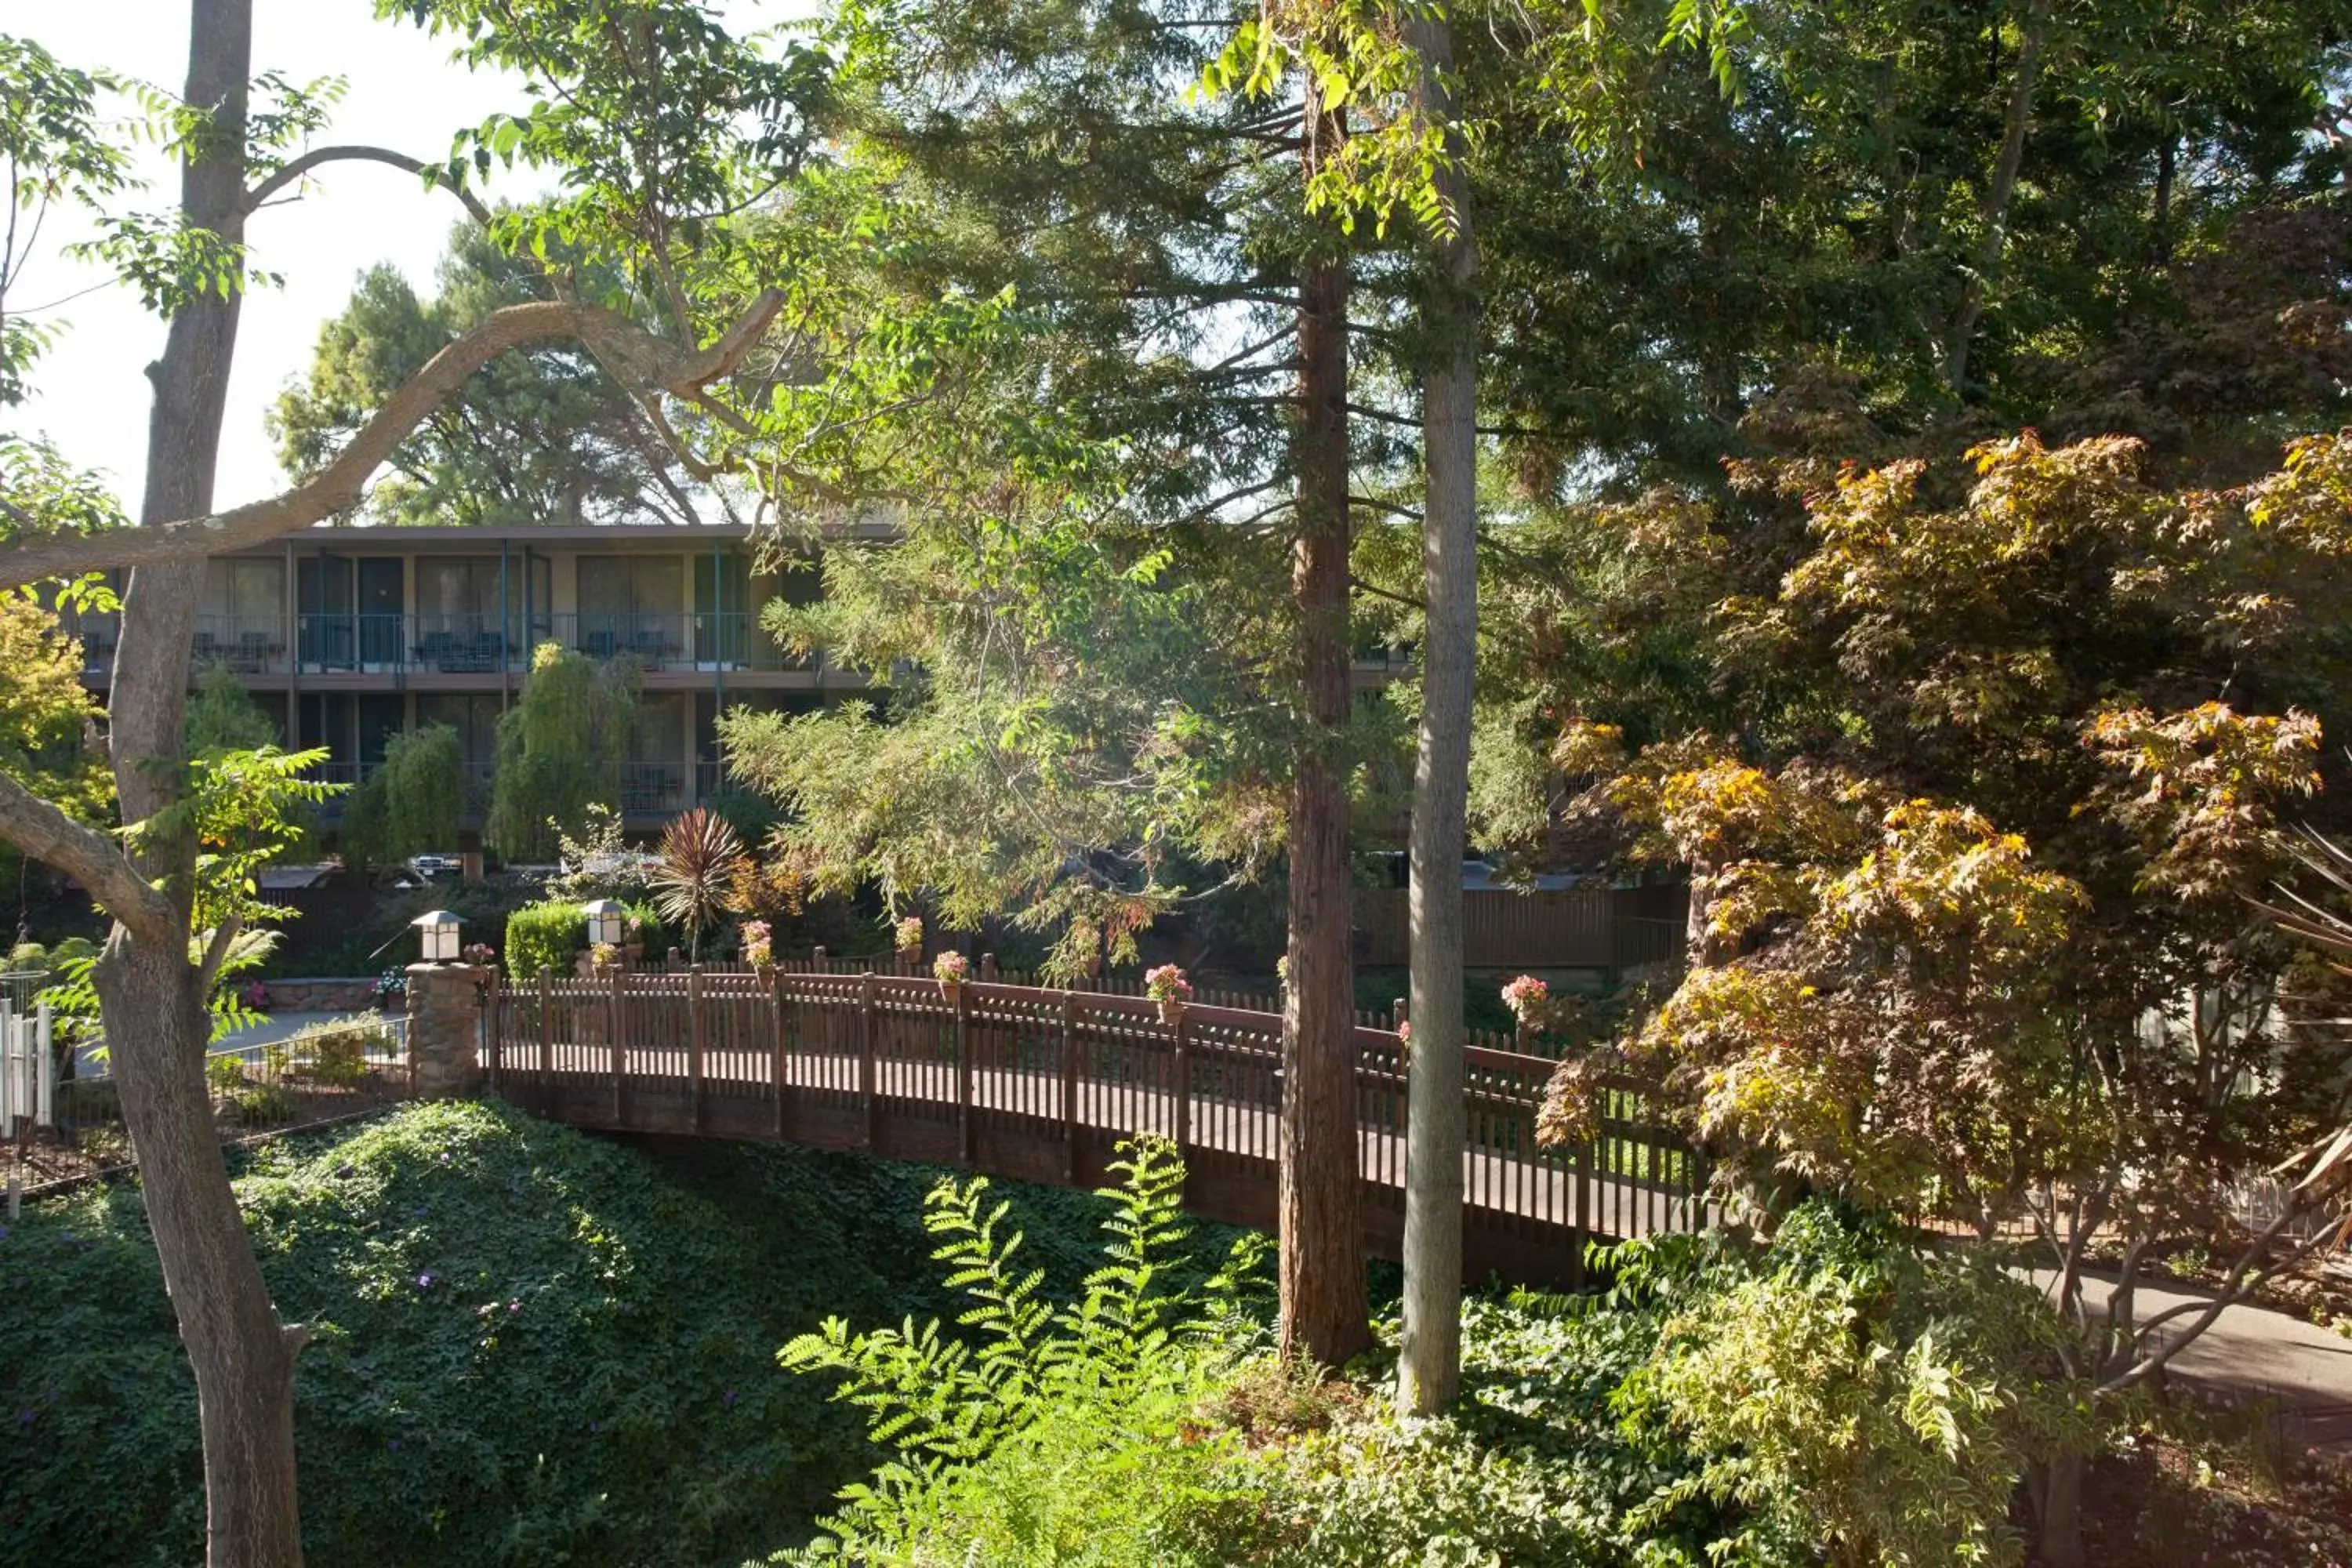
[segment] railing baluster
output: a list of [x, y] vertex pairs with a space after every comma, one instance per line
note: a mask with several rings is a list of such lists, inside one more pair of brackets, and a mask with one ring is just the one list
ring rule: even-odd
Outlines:
[[705, 1038], [707, 1016], [702, 969], [698, 963], [690, 968], [688, 976], [688, 1068], [693, 1130], [699, 1134], [705, 1128]]
[[957, 1091], [960, 1159], [967, 1168], [974, 1163], [973, 1107], [974, 1079], [971, 1049], [969, 986], [955, 986], [953, 1031], [957, 1067]]
[[1078, 1118], [1077, 1026], [1076, 999], [1066, 988], [1060, 995], [1062, 1058], [1062, 1109], [1065, 1126], [1064, 1178], [1066, 1184], [1076, 1185]]
[[865, 1110], [864, 1146], [870, 1150], [876, 1145], [878, 1108], [878, 1079], [875, 1030], [876, 991], [874, 979], [870, 973], [861, 976], [858, 990], [856, 1035], [858, 1043], [860, 1086]]
[[540, 968], [538, 988], [540, 1015], [538, 1074], [540, 1108], [543, 1113], [552, 1102], [553, 1014], [551, 973], [547, 965]]
[[609, 1019], [613, 1079], [613, 1120], [615, 1126], [625, 1125], [625, 1109], [624, 1088], [625, 1068], [624, 1035], [623, 977], [621, 970], [616, 966], [610, 972], [609, 1005]]

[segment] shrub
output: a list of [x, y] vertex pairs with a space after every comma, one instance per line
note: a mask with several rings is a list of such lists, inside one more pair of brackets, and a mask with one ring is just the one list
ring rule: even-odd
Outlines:
[[228, 1109], [237, 1122], [249, 1127], [263, 1127], [282, 1125], [292, 1121], [299, 1108], [299, 1101], [293, 1090], [281, 1083], [266, 1082], [244, 1086], [227, 1097]]
[[508, 917], [503, 943], [509, 980], [517, 984], [534, 980], [543, 966], [561, 975], [571, 972], [574, 955], [585, 941], [585, 919], [580, 904], [557, 900], [548, 900], [520, 908]]
[[[773, 1348], [835, 1311], [872, 1322], [939, 1308], [916, 1208], [931, 1172], [851, 1156], [701, 1142], [648, 1153], [478, 1101], [413, 1106], [328, 1133], [285, 1138], [245, 1157], [237, 1197], [274, 1301], [315, 1336], [295, 1363], [305, 1546], [310, 1562], [386, 1568], [549, 1568], [568, 1563], [683, 1568], [741, 1562], [806, 1536], [803, 1521], [868, 1461], [853, 1412], [776, 1367]], [[0, 1243], [0, 1406], [13, 1436], [0, 1494], [0, 1568], [176, 1568], [203, 1558], [204, 1520], [194, 1393], [135, 1185], [31, 1204]], [[1058, 1263], [1096, 1212], [1082, 1194], [1011, 1191], [1039, 1253]]]
[[379, 1014], [368, 1013], [307, 1026], [288, 1041], [295, 1062], [307, 1078], [325, 1088], [352, 1089], [366, 1080], [370, 1053], [383, 1054], [397, 1044], [397, 1037]]
[[1189, 1232], [1179, 1213], [1184, 1168], [1166, 1141], [1144, 1137], [1124, 1145], [1107, 1218], [1105, 1257], [1076, 1303], [1056, 1309], [1040, 1291], [1044, 1273], [1020, 1258], [1024, 1236], [1005, 1229], [1007, 1205], [987, 1203], [988, 1179], [942, 1182], [926, 1199], [925, 1227], [942, 1240], [934, 1255], [967, 1305], [957, 1320], [970, 1337], [946, 1335], [939, 1321], [853, 1334], [838, 1316], [785, 1345], [778, 1358], [791, 1371], [842, 1374], [835, 1396], [866, 1411], [872, 1439], [894, 1451], [871, 1483], [846, 1489], [839, 1513], [820, 1522], [833, 1538], [774, 1562], [1168, 1563], [1225, 1561], [1189, 1554], [1183, 1540], [1203, 1535], [1198, 1520], [1238, 1438], [1200, 1423], [1195, 1412], [1234, 1371], [1212, 1323], [1232, 1316], [1264, 1250], [1264, 1238], [1246, 1238], [1201, 1297], [1177, 1285], [1171, 1270]]
[[233, 1054], [220, 1054], [208, 1057], [205, 1065], [205, 1079], [210, 1089], [217, 1095], [228, 1095], [243, 1089], [247, 1082], [247, 1065], [240, 1056]]
[[445, 723], [434, 723], [390, 736], [379, 768], [347, 796], [341, 835], [346, 858], [357, 864], [387, 865], [420, 853], [448, 848], [457, 843], [465, 806], [465, 777], [461, 742], [455, 729]]
[[[1698, 1467], [1630, 1511], [1626, 1524], [1636, 1533], [1698, 1498], [1744, 1510], [1746, 1516], [1710, 1552], [1743, 1560], [1824, 1554], [1832, 1564], [2020, 1562], [2023, 1546], [2010, 1524], [2011, 1504], [2024, 1467], [2061, 1447], [2082, 1451], [2092, 1440], [2078, 1394], [2037, 1375], [2062, 1330], [2032, 1288], [1979, 1258], [1919, 1255], [1890, 1226], [1818, 1201], [1795, 1210], [1761, 1257], [1709, 1260], [1685, 1244], [1662, 1289], [1673, 1310], [1651, 1354], [1616, 1395], [1627, 1421], [1686, 1447]], [[1640, 1279], [1664, 1252], [1646, 1243], [1624, 1253]]]

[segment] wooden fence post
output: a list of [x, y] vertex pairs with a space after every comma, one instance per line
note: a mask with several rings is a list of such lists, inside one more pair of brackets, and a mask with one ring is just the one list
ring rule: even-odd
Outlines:
[[625, 1063], [623, 1032], [624, 1010], [622, 994], [623, 978], [621, 969], [616, 965], [611, 970], [608, 1003], [613, 1082], [613, 1117], [615, 1127], [625, 1125]]
[[1174, 1068], [1175, 1103], [1173, 1123], [1173, 1139], [1181, 1157], [1184, 1156], [1191, 1142], [1191, 1027], [1189, 1009], [1179, 1009], [1175, 1022]]
[[1076, 1146], [1079, 1123], [1078, 1100], [1078, 1043], [1076, 1000], [1071, 991], [1064, 989], [1060, 1000], [1063, 1052], [1062, 1071], [1062, 1093], [1066, 1139], [1064, 1173], [1066, 1185], [1076, 1185]]
[[954, 988], [954, 1036], [958, 1077], [958, 1111], [960, 1160], [968, 1169], [974, 1160], [974, 1067], [971, 1048], [969, 986], [957, 984]]
[[770, 994], [773, 1024], [773, 1058], [772, 1081], [775, 1099], [775, 1134], [779, 1142], [783, 1141], [786, 1131], [786, 1095], [788, 1063], [788, 1047], [783, 974], [780, 972], [771, 977]]
[[810, 973], [822, 974], [827, 973], [827, 949], [822, 945], [813, 947]]
[[551, 1084], [551, 1055], [553, 1025], [551, 968], [543, 964], [539, 971], [540, 1034], [538, 1068], [540, 1108], [542, 1114], [546, 1114], [552, 1103]]
[[865, 1124], [864, 1146], [870, 1151], [875, 1145], [878, 1114], [878, 1079], [876, 1034], [876, 982], [870, 972], [860, 975], [857, 1019], [860, 1083], [865, 1103]]
[[693, 1131], [699, 1134], [705, 1128], [704, 1057], [706, 1016], [702, 968], [697, 964], [689, 969], [688, 976], [688, 997], [689, 1016], [689, 1071]]
[[1580, 1144], [1576, 1152], [1572, 1176], [1575, 1187], [1574, 1194], [1577, 1233], [1573, 1254], [1572, 1283], [1580, 1287], [1585, 1281], [1584, 1252], [1592, 1240], [1593, 1154], [1597, 1136]]
[[984, 983], [995, 983], [999, 977], [998, 961], [994, 953], [991, 952], [981, 954], [979, 973], [981, 980]]

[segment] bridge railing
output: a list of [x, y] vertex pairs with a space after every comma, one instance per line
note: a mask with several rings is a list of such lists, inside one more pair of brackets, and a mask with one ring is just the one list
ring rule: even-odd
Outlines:
[[[612, 971], [499, 986], [492, 999], [486, 1062], [494, 1087], [518, 1103], [577, 1125], [770, 1139], [971, 1166], [1020, 1179], [1097, 1185], [1120, 1138], [1148, 1131], [1174, 1140], [1188, 1163], [1188, 1202], [1220, 1217], [1271, 1225], [1282, 1091], [1281, 1017], [1267, 1011], [1193, 1004], [1166, 1014], [1146, 997], [977, 982], [950, 987], [910, 974]], [[1595, 1136], [1567, 1150], [1538, 1145], [1534, 1122], [1554, 1060], [1476, 1044], [1466, 1052], [1465, 1193], [1469, 1222], [1488, 1238], [1484, 1253], [1525, 1277], [1574, 1276], [1576, 1266], [1517, 1268], [1518, 1253], [1580, 1251], [1582, 1237], [1634, 1237], [1706, 1222], [1706, 1173], [1699, 1154], [1671, 1127], [1657, 1092], [1631, 1079], [1609, 1084]], [[1355, 1028], [1358, 1143], [1372, 1247], [1391, 1251], [1401, 1236], [1410, 1052], [1395, 1030], [1366, 1025]]]

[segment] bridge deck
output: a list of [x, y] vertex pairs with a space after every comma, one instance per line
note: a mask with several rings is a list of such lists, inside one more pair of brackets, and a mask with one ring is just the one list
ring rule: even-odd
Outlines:
[[[1140, 999], [970, 984], [945, 996], [933, 982], [875, 976], [628, 975], [500, 990], [488, 1059], [496, 1087], [523, 1107], [580, 1127], [779, 1141], [967, 1166], [1019, 1180], [1100, 1186], [1121, 1138], [1149, 1131], [1174, 1140], [1187, 1162], [1186, 1206], [1209, 1216], [1269, 1228], [1275, 1224], [1280, 1092], [1279, 1017], [1234, 1009], [1190, 1007], [1170, 1023]], [[1472, 1277], [1562, 1284], [1580, 1278], [1584, 1241], [1691, 1227], [1712, 1219], [1697, 1155], [1666, 1129], [1641, 1085], [1613, 1089], [1597, 1136], [1583, 1147], [1551, 1151], [1536, 1145], [1533, 1116], [1552, 1061], [1474, 1048], [1466, 1093], [1471, 1142], [1464, 1163], [1465, 1271]], [[1395, 1033], [1359, 1028], [1359, 1144], [1368, 1248], [1395, 1258], [1402, 1238], [1405, 1054]]]

